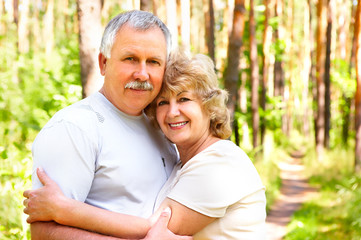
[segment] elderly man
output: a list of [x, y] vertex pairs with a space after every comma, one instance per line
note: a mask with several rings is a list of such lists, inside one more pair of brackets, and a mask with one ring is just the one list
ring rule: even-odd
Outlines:
[[[164, 23], [152, 14], [141, 11], [131, 11], [120, 14], [109, 22], [104, 32], [100, 49], [99, 60], [100, 71], [104, 78], [104, 84], [100, 91], [56, 113], [41, 131], [33, 144], [34, 169], [41, 167], [56, 181], [66, 196], [109, 210], [142, 217], [148, 217], [152, 214], [157, 194], [167, 179], [177, 161], [177, 155], [173, 145], [169, 143], [159, 131], [154, 130], [143, 113], [143, 109], [156, 97], [161, 87], [164, 72], [170, 48], [170, 34]], [[113, 238], [57, 224], [53, 222], [36, 222], [31, 225], [32, 239], [111, 239]], [[175, 236], [165, 228], [167, 221], [162, 218], [163, 224], [156, 224], [145, 239], [192, 239], [188, 237]], [[33, 188], [38, 188], [42, 186], [34, 172], [33, 177]], [[165, 213], [164, 218], [170, 217]]]

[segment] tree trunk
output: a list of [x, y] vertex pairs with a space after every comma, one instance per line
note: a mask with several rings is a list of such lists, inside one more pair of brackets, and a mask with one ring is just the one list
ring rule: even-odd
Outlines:
[[190, 52], [190, 0], [183, 0], [180, 2], [181, 6], [181, 37], [182, 47], [188, 52]]
[[204, 18], [203, 5], [203, 1], [192, 1], [190, 2], [191, 8], [190, 6], [191, 12], [191, 29], [190, 27], [191, 37], [190, 35], [191, 41], [192, 51], [198, 53], [202, 53], [206, 52], [205, 45], [206, 45], [204, 35], [205, 37], [205, 27]]
[[[13, 4], [11, 8], [10, 8], [13, 14], [12, 17], [13, 17], [12, 20], [15, 24], [16, 25], [16, 29], [18, 32], [19, 14], [19, 0], [13, 0]], [[12, 74], [11, 78], [13, 82], [13, 83], [17, 84], [20, 82], [19, 75], [19, 62], [17, 61], [16, 60], [12, 66], [12, 72], [16, 74]], [[19, 56], [19, 40], [17, 37], [15, 44], [16, 53], [16, 57], [18, 60]]]
[[21, 12], [19, 16], [18, 33], [19, 52], [22, 53], [27, 53], [29, 50], [29, 3], [30, 5], [29, 0], [23, 0], [22, 3], [21, 8]]
[[[345, 100], [345, 106], [343, 106], [341, 110], [343, 118], [342, 133], [342, 141], [345, 146], [348, 146], [349, 130], [349, 128], [351, 120], [351, 115], [350, 117], [351, 111], [351, 104], [352, 100], [350, 96], [347, 96], [346, 94], [342, 94]], [[354, 28], [353, 35], [351, 46], [350, 62], [348, 71], [351, 77], [352, 73], [352, 70], [355, 66], [356, 47], [357, 43], [356, 42], [356, 38], [355, 23], [357, 6], [352, 5], [352, 10], [351, 8], [353, 22], [352, 20], [350, 24], [350, 29]]]
[[258, 92], [259, 84], [259, 73], [258, 60], [257, 45], [255, 33], [256, 30], [254, 12], [254, 1], [250, 0], [250, 15], [249, 20], [250, 42], [250, 57], [251, 79], [251, 99], [252, 119], [253, 147], [255, 150], [258, 145], [258, 139], [259, 117], [259, 96]]
[[167, 22], [167, 26], [169, 29], [171, 33], [172, 37], [172, 48], [174, 49], [178, 47], [178, 34], [177, 15], [177, 4], [176, 0], [166, 0], [166, 8]]
[[[16, 0], [8, 0], [7, 3], [8, 1], [8, 6], [10, 6], [7, 10], [6, 8], [7, 16], [6, 20], [7, 24], [9, 22], [13, 22], [14, 20], [14, 1]], [[4, 10], [5, 8], [5, 1], [4, 3]]]
[[151, 0], [140, 0], [140, 10], [151, 12], [152, 12], [153, 7], [152, 6], [153, 1]]
[[355, 170], [357, 173], [361, 173], [361, 0], [358, 0], [357, 10], [356, 11], [355, 28], [354, 30], [356, 38], [356, 65], [356, 75], [357, 87], [355, 97], [355, 108], [356, 112], [355, 117], [356, 142], [355, 147]]
[[308, 99], [309, 95], [309, 80], [312, 66], [311, 49], [312, 36], [311, 15], [311, 10], [310, 1], [305, 1], [304, 22], [303, 26], [304, 38], [304, 48], [303, 65], [302, 74], [301, 72], [303, 83], [302, 95], [303, 117], [303, 125], [302, 129], [305, 136], [309, 136], [310, 127], [309, 118], [310, 120], [309, 113]]
[[82, 93], [84, 98], [95, 92], [99, 90], [102, 84], [100, 73], [98, 67], [98, 51], [100, 44], [102, 32], [101, 21], [101, 4], [100, 0], [77, 0], [78, 13], [79, 25], [79, 50], [81, 70], [81, 77], [83, 89]]
[[332, 21], [332, 0], [328, 0], [328, 14], [326, 40], [326, 50], [325, 71], [325, 123], [325, 130], [324, 143], [324, 147], [328, 149], [329, 147], [329, 141], [330, 123], [331, 113], [330, 109], [331, 105], [330, 92], [330, 73], [331, 57], [331, 53]]
[[[339, 24], [337, 40], [338, 44], [338, 50], [339, 50], [338, 54], [341, 59], [345, 60], [347, 53], [346, 55], [347, 50], [346, 47], [348, 43], [347, 42], [347, 33], [348, 31], [346, 21], [347, 16], [349, 13], [349, 9], [347, 8], [347, 4], [341, 3], [337, 7], [339, 14], [337, 21]], [[337, 12], [336, 10], [335, 14]]]
[[157, 11], [158, 7], [157, 0], [152, 0], [153, 10], [153, 14], [156, 16], [158, 16], [158, 9]]
[[109, 0], [101, 0], [101, 15], [102, 19], [104, 19], [108, 20], [110, 18], [109, 14], [110, 10], [113, 6], [114, 4]]
[[325, 76], [326, 44], [326, 39], [327, 17], [327, 0], [318, 0], [317, 7], [317, 46], [316, 67], [317, 89], [317, 114], [316, 123], [317, 127], [316, 138], [316, 150], [319, 161], [323, 156], [324, 146], [325, 124], [325, 85], [324, 80]]
[[68, 10], [69, 6], [69, 0], [63, 0], [62, 3], [63, 12], [64, 18], [64, 28], [67, 36], [70, 36], [70, 29], [69, 25], [70, 21], [70, 18]]
[[270, 46], [272, 38], [272, 29], [268, 22], [269, 22], [270, 14], [270, 0], [264, 0], [265, 10], [264, 30], [263, 35], [263, 55], [262, 64], [263, 62], [262, 70], [261, 93], [260, 100], [260, 104], [263, 111], [263, 115], [260, 122], [261, 145], [263, 145], [265, 136], [266, 126], [266, 120], [264, 115], [266, 110], [266, 97], [268, 86], [268, 82], [269, 78], [268, 74], [269, 68], [269, 62]]
[[348, 147], [349, 130], [350, 124], [351, 104], [352, 100], [351, 97], [350, 97], [343, 93], [342, 98], [343, 96], [344, 102], [344, 103], [341, 107], [341, 115], [343, 120], [342, 123], [342, 142], [343, 146]]
[[34, 51], [35, 52], [42, 48], [42, 34], [40, 26], [39, 10], [40, 11], [39, 7], [35, 6], [35, 3], [33, 3], [32, 8], [33, 8], [32, 19], [31, 18], [32, 26], [32, 32], [31, 32], [33, 40], [32, 43], [32, 47]]
[[215, 58], [215, 45], [214, 40], [215, 42], [214, 30], [214, 26], [215, 22], [214, 15], [213, 0], [204, 0], [204, 4], [205, 24], [205, 29], [206, 37], [205, 35], [206, 41], [208, 54], [213, 61], [215, 63], [216, 63]]
[[[5, 35], [5, 34], [7, 30], [6, 23], [5, 19], [1, 19], [0, 22], [0, 35]], [[5, 14], [5, 1], [3, 0], [1, 1], [0, 2], [0, 16], [4, 16]], [[1, 38], [0, 41], [1, 43]]]
[[233, 119], [235, 107], [237, 103], [238, 93], [239, 67], [240, 53], [240, 49], [242, 45], [242, 39], [244, 30], [245, 18], [245, 4], [244, 0], [235, 0], [235, 4], [233, 18], [232, 30], [229, 39], [228, 43], [227, 56], [227, 66], [225, 70], [224, 76], [225, 82], [225, 87], [229, 92], [230, 98], [229, 96], [228, 106]]
[[13, 22], [17, 25], [18, 25], [19, 17], [19, 0], [13, 0]]
[[[247, 113], [247, 99], [248, 99], [246, 86], [248, 78], [248, 74], [246, 71], [242, 71], [240, 75], [241, 81], [241, 83], [238, 96], [240, 97], [239, 101], [240, 111], [242, 115], [246, 115]], [[248, 121], [244, 120], [241, 127], [242, 129], [242, 147], [243, 147], [247, 149], [251, 149], [252, 145], [249, 132], [249, 127], [247, 122]], [[239, 123], [235, 124], [235, 129], [238, 129], [238, 124]], [[241, 68], [246, 68], [246, 66], [242, 66], [242, 64], [241, 63]], [[239, 132], [236, 132], [236, 137], [238, 133]]]
[[[140, 1], [138, 0], [132, 0], [132, 5], [133, 5], [132, 9], [135, 9], [140, 10]], [[122, 1], [123, 0], [120, 1], [121, 3], [125, 0]]]
[[[312, 26], [312, 22], [313, 16], [311, 10], [310, 13], [310, 26], [309, 24], [310, 32], [310, 37], [309, 42], [310, 40], [311, 54], [311, 67], [309, 79], [312, 84], [311, 95], [312, 93], [312, 105], [317, 105], [317, 90], [316, 69], [316, 47], [317, 45], [315, 36], [313, 30]], [[314, 134], [315, 144], [317, 138], [316, 136], [318, 131], [317, 128], [317, 110], [311, 110], [313, 111], [309, 114], [312, 115], [314, 130]], [[313, 0], [308, 0], [308, 6], [310, 7], [310, 11], [312, 7]]]
[[46, 56], [50, 57], [48, 56], [51, 54], [54, 44], [54, 0], [48, 0], [47, 2], [47, 6], [46, 11], [44, 16], [44, 20], [43, 39], [46, 39], [45, 44], [45, 50]]
[[[283, 99], [286, 109], [285, 113], [282, 117], [282, 130], [285, 135], [289, 137], [292, 126], [292, 103], [294, 102], [293, 89], [292, 85], [295, 73], [295, 67], [293, 61], [293, 57], [290, 57], [287, 64], [288, 66], [287, 76], [284, 81], [288, 80], [288, 84], [284, 89]], [[288, 55], [293, 56], [295, 55], [295, 51], [293, 46], [294, 38], [294, 4], [293, 0], [288, 0], [287, 11], [287, 24], [286, 22], [287, 35], [286, 39], [288, 39], [286, 45], [286, 51]]]
[[[274, 96], [280, 96], [283, 100], [284, 90], [284, 80], [283, 63], [281, 59], [277, 56], [276, 55], [274, 66]], [[282, 19], [283, 5], [282, 0], [276, 0], [275, 13], [275, 17]], [[275, 41], [277, 45], [279, 41], [283, 38], [283, 37], [281, 33], [282, 29], [282, 23], [280, 19], [277, 29], [275, 31]], [[280, 54], [284, 54], [282, 53], [277, 53]]]

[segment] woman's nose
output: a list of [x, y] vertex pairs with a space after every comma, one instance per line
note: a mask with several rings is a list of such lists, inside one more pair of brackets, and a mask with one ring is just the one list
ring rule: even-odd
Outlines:
[[169, 106], [169, 110], [168, 113], [169, 117], [174, 117], [179, 116], [180, 112], [179, 113], [179, 108], [178, 104], [174, 102], [170, 102]]

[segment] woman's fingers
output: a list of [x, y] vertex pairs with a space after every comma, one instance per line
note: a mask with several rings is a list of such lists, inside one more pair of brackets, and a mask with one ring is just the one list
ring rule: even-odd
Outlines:
[[23, 192], [23, 196], [26, 198], [29, 198], [31, 190], [27, 190]]
[[26, 199], [28, 198], [24, 199], [23, 204], [26, 208], [28, 205], [28, 199]]
[[39, 167], [38, 169], [37, 167], [37, 175], [40, 181], [44, 186], [47, 185], [52, 184], [53, 182], [53, 180], [47, 175], [43, 169], [44, 168]]

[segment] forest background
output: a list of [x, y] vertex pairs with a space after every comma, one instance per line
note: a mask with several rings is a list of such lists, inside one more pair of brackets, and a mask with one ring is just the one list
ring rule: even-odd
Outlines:
[[172, 32], [174, 46], [182, 47], [193, 54], [202, 53], [209, 55], [215, 62], [220, 84], [230, 92], [229, 106], [234, 120], [232, 140], [248, 153], [255, 164], [267, 188], [268, 209], [277, 196], [280, 185], [278, 163], [294, 154], [302, 157], [311, 184], [319, 189], [318, 198], [304, 204], [301, 210], [295, 214], [288, 228], [286, 239], [360, 239], [361, 235], [361, 173], [361, 47], [360, 0], [201, 0], [122, 0], [0, 0], [0, 239], [30, 239], [29, 228], [22, 210], [22, 191], [31, 188], [32, 163], [31, 146], [37, 134], [55, 112], [75, 102], [97, 90], [101, 84], [97, 61], [98, 47], [104, 26], [112, 17], [125, 10], [140, 9], [152, 12], [161, 18]]

